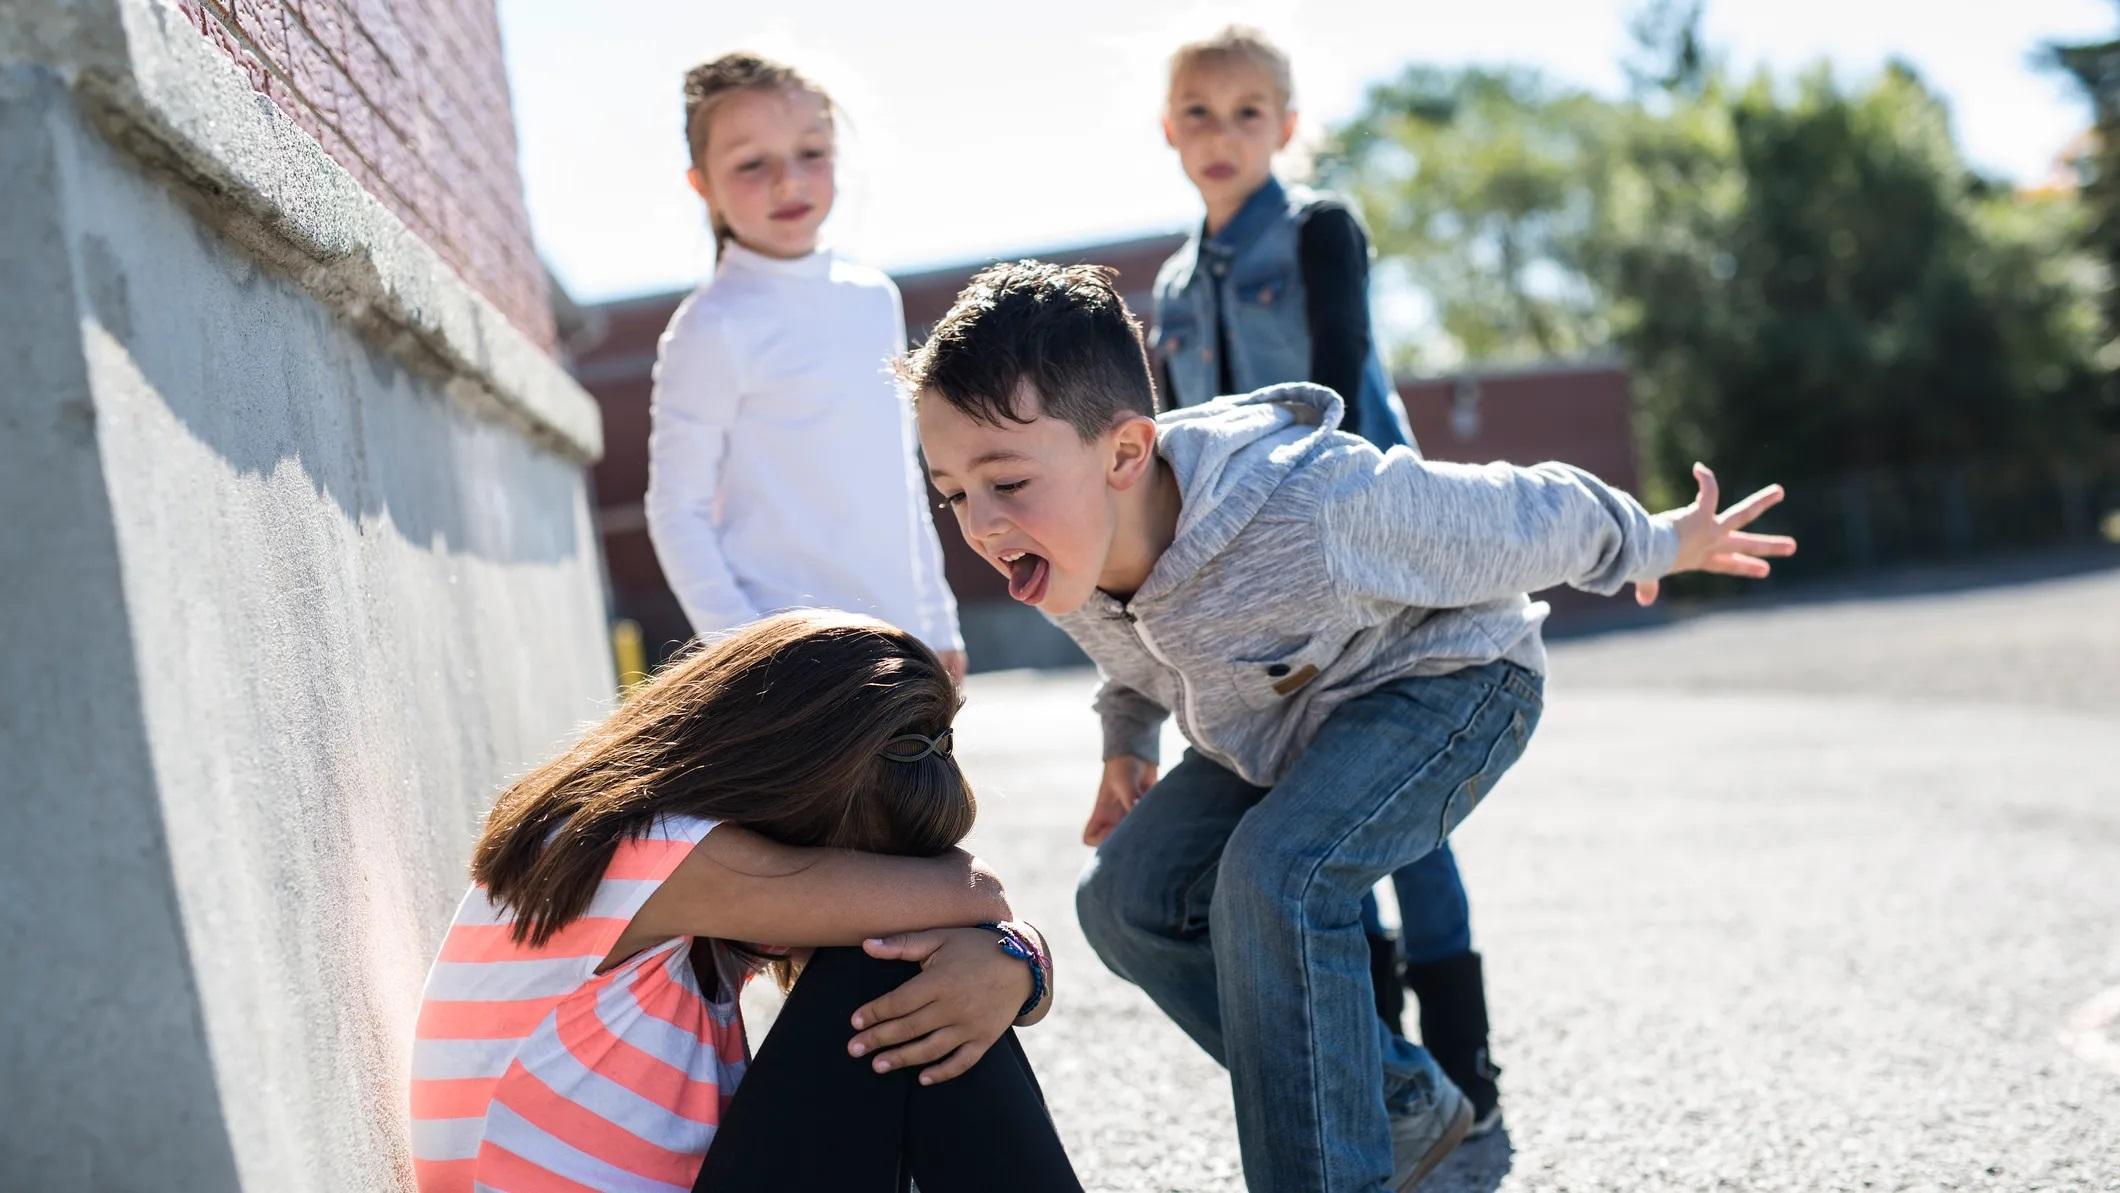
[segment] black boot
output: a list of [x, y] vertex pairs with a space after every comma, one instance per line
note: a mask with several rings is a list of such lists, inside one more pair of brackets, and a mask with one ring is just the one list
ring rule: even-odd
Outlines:
[[1405, 1006], [1404, 989], [1401, 985], [1398, 942], [1396, 937], [1385, 932], [1366, 936], [1369, 948], [1371, 974], [1378, 1014], [1394, 1035], [1403, 1035], [1403, 1017]]
[[1490, 1133], [1502, 1124], [1496, 1080], [1501, 1071], [1490, 1059], [1488, 1044], [1489, 1028], [1481, 960], [1477, 953], [1469, 952], [1437, 961], [1407, 965], [1404, 979], [1418, 1000], [1421, 1040], [1448, 1078], [1464, 1092], [1472, 1104], [1475, 1116], [1471, 1137]]

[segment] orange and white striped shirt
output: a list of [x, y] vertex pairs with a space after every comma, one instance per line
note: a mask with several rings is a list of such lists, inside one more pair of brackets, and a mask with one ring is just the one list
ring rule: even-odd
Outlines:
[[537, 949], [518, 944], [509, 935], [514, 918], [473, 885], [458, 910], [427, 981], [412, 1056], [410, 1143], [420, 1193], [540, 1193], [561, 1190], [689, 1191], [749, 1056], [738, 1003], [744, 968], [724, 947], [712, 944], [725, 1000], [703, 996], [691, 965], [692, 938], [680, 938], [635, 955], [601, 975], [594, 971], [645, 902], [716, 822], [668, 815], [643, 838], [619, 844], [586, 912]]

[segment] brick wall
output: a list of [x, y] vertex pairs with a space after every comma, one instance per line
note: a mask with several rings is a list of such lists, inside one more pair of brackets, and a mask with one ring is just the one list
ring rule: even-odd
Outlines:
[[267, 96], [532, 339], [549, 350], [555, 341], [546, 277], [533, 249], [523, 198], [496, 8], [492, 0], [177, 0], [189, 20], [245, 70], [255, 90]]

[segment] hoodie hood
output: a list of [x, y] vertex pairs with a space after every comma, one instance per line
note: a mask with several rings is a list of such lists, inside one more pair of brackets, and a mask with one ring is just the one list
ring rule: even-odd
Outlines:
[[1180, 490], [1182, 506], [1173, 541], [1160, 558], [1135, 599], [1151, 599], [1179, 585], [1230, 544], [1252, 520], [1278, 486], [1333, 439], [1345, 409], [1341, 398], [1328, 388], [1308, 383], [1287, 383], [1168, 412], [1158, 417], [1158, 453], [1171, 468]]

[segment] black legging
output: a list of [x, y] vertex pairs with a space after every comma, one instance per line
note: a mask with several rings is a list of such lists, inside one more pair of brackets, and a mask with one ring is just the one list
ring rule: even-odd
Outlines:
[[748, 1069], [711, 1145], [694, 1193], [747, 1193], [752, 1190], [829, 1190], [850, 1193], [903, 1193], [910, 1177], [923, 1193], [987, 1193], [1003, 1189], [1025, 1193], [1080, 1193], [1081, 1187], [1060, 1143], [1035, 1078], [1013, 1031], [1004, 1035], [967, 1073], [931, 1087], [917, 1084], [918, 1065], [879, 1076], [865, 1059], [847, 1055], [853, 1011], [897, 987], [920, 971], [913, 963], [872, 959], [858, 948], [817, 949]]

